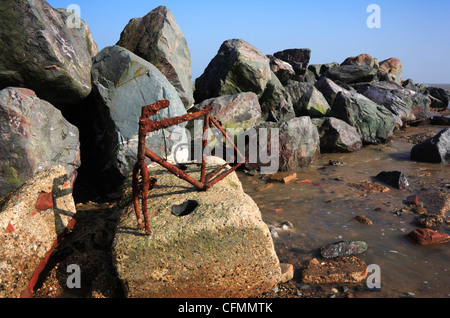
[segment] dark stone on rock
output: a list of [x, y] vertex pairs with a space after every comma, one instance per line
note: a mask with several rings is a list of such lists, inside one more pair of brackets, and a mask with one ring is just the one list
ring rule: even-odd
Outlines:
[[432, 116], [430, 119], [430, 124], [433, 125], [439, 125], [450, 126], [450, 117], [442, 116]]
[[433, 137], [426, 140], [414, 146], [411, 150], [410, 155], [411, 159], [417, 161], [421, 162], [440, 163], [450, 163], [450, 127], [442, 130]]
[[296, 76], [300, 76], [304, 75], [308, 67], [311, 55], [311, 50], [306, 48], [302, 49], [289, 49], [277, 52], [273, 54], [275, 57], [288, 63], [292, 66], [296, 74]]
[[272, 55], [267, 55], [270, 61], [270, 65], [271, 69], [283, 85], [285, 84], [291, 79], [295, 76], [295, 72], [292, 66], [288, 63], [277, 58]]
[[363, 144], [361, 138], [356, 129], [345, 122], [339, 119], [331, 117], [312, 120], [317, 125], [319, 133], [321, 153], [329, 153], [354, 152], [360, 150]]
[[340, 66], [339, 65], [339, 63], [335, 62], [331, 63], [321, 64], [311, 64], [308, 66], [308, 70], [312, 72], [316, 78], [318, 80], [323, 73], [334, 67]]
[[377, 104], [360, 94], [354, 92], [342, 91], [337, 94], [337, 95], [332, 106], [332, 111], [333, 117], [340, 119], [346, 122], [350, 125], [356, 128], [363, 142], [367, 144], [374, 144], [385, 143], [391, 139], [395, 125], [395, 118], [391, 112], [384, 107]]
[[445, 89], [421, 84], [418, 85], [419, 88], [419, 92], [426, 95], [430, 97], [431, 101], [431, 107], [434, 108], [441, 108], [446, 109], [449, 105], [449, 97]]
[[349, 241], [345, 240], [347, 241], [342, 241], [334, 243], [330, 245], [326, 246], [320, 248], [320, 253], [322, 257], [327, 258], [332, 258], [349, 256], [362, 253], [366, 251], [368, 247], [367, 243], [362, 241]]
[[[88, 96], [91, 91], [91, 57], [96, 54], [97, 50], [87, 26], [76, 14], [72, 12], [69, 17], [67, 11], [54, 9], [45, 1], [17, 0], [4, 0], [1, 5], [0, 16], [0, 45], [2, 49], [0, 55], [0, 89], [11, 86], [29, 88], [36, 92], [37, 96], [54, 104], [74, 104]], [[73, 27], [68, 27], [69, 19], [73, 19], [75, 23]]]
[[71, 183], [75, 181], [77, 170], [80, 165], [80, 150], [79, 131], [62, 116], [61, 112], [49, 103], [38, 98], [33, 91], [23, 88], [14, 88], [10, 87], [0, 91], [0, 150], [0, 197], [20, 186], [38, 171], [49, 166], [60, 165], [65, 167]]
[[399, 189], [404, 189], [409, 186], [409, 182], [408, 181], [402, 172], [398, 171], [383, 171], [378, 174], [375, 178], [380, 181], [384, 182], [384, 183]]
[[418, 89], [415, 84], [413, 80], [412, 79], [409, 79], [402, 81], [401, 85], [405, 88], [411, 90], [418, 92]]
[[167, 7], [160, 6], [149, 12], [145, 17], [132, 19], [124, 29], [117, 44], [125, 48], [153, 64], [169, 81], [174, 86], [186, 108], [194, 104], [193, 94], [194, 86], [191, 80], [191, 67], [190, 50], [184, 36], [173, 15]]
[[291, 98], [296, 117], [304, 116], [317, 117], [331, 116], [331, 108], [327, 101], [320, 91], [311, 83], [300, 82], [296, 82], [285, 86], [285, 87]]
[[[149, 105], [161, 100], [170, 100], [170, 106], [162, 110], [156, 115], [149, 118], [155, 121], [162, 119], [179, 116], [186, 114], [185, 108], [176, 90], [159, 70], [150, 63], [124, 48], [117, 46], [112, 46], [104, 49], [95, 57], [92, 70], [92, 74], [96, 100], [95, 107], [91, 119], [96, 126], [96, 135], [92, 136], [98, 148], [103, 150], [96, 160], [104, 162], [103, 169], [110, 169], [109, 174], [118, 174], [125, 178], [133, 168], [137, 160], [139, 120], [143, 106]], [[186, 142], [185, 123], [160, 130], [146, 137], [147, 147], [157, 154], [163, 157], [168, 157], [176, 144]]]
[[362, 82], [370, 82], [376, 78], [377, 73], [376, 69], [367, 65], [342, 65], [337, 67], [334, 67], [325, 72], [321, 77], [326, 77], [334, 81], [340, 81], [349, 84], [357, 83]]

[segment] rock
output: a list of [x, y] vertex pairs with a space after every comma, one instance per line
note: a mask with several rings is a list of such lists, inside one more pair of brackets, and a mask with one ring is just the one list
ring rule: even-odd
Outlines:
[[297, 117], [305, 116], [316, 117], [322, 117], [331, 115], [331, 109], [327, 101], [320, 91], [316, 88], [313, 84], [304, 82], [294, 82], [296, 83], [289, 84], [285, 87], [287, 91], [291, 97], [294, 110]]
[[376, 69], [367, 65], [339, 65], [341, 66], [334, 67], [322, 74], [321, 78], [325, 77], [330, 79], [334, 81], [340, 81], [347, 84], [350, 84], [362, 82], [370, 82], [376, 78], [377, 73]]
[[330, 79], [325, 77], [322, 77], [315, 85], [315, 86], [322, 94], [325, 98], [327, 100], [328, 104], [332, 106], [336, 97], [339, 92], [346, 92], [347, 90], [342, 87], [338, 85]]
[[318, 128], [320, 139], [320, 145], [321, 153], [329, 153], [354, 152], [360, 150], [362, 147], [362, 141], [356, 129], [345, 122], [339, 119], [331, 117], [327, 117], [317, 120], [313, 120], [314, 124], [316, 124]]
[[72, 185], [77, 175], [77, 170], [80, 165], [80, 150], [79, 133], [77, 128], [64, 119], [60, 111], [48, 102], [40, 99], [29, 89], [9, 87], [0, 91], [0, 147], [1, 151], [0, 156], [0, 197], [19, 187], [39, 170], [48, 166], [61, 165], [65, 167]]
[[365, 144], [373, 144], [386, 143], [391, 139], [395, 125], [395, 118], [389, 110], [373, 102], [364, 96], [354, 92], [339, 92], [336, 97], [332, 107], [332, 111], [333, 117], [340, 119], [346, 122], [357, 129], [358, 133]]
[[293, 180], [296, 179], [297, 175], [294, 171], [294, 173], [290, 172], [278, 172], [280, 173], [276, 173], [269, 176], [269, 180], [271, 181], [275, 181], [283, 183], [288, 183]]
[[295, 76], [295, 72], [292, 66], [288, 63], [277, 58], [272, 55], [267, 55], [270, 61], [270, 67], [272, 71], [277, 77], [283, 85], [285, 84], [291, 79]]
[[[268, 226], [262, 220], [261, 213], [253, 200], [243, 191], [242, 186], [236, 174], [232, 173], [207, 191], [197, 191], [160, 166], [150, 167], [150, 174], [158, 179], [157, 185], [150, 193], [148, 207], [151, 214], [150, 222], [151, 236], [142, 235], [143, 231], [136, 230], [137, 223], [132, 203], [125, 205], [118, 223], [112, 249], [113, 261], [119, 277], [126, 289], [124, 294], [129, 298], [137, 298], [150, 297], [154, 298], [179, 297], [197, 298], [224, 297], [255, 297], [273, 288], [281, 279], [280, 263], [276, 254]], [[171, 214], [172, 205], [182, 203], [189, 199], [197, 201], [199, 205], [195, 212], [179, 218]], [[187, 171], [197, 180], [200, 176], [200, 167], [189, 166]], [[127, 179], [124, 189], [124, 197], [129, 198], [131, 191], [130, 180]], [[218, 167], [214, 165], [207, 165], [207, 172]]]
[[367, 243], [362, 241], [341, 241], [320, 248], [320, 253], [322, 257], [327, 258], [333, 258], [340, 257], [349, 256], [362, 253], [366, 251], [368, 247]]
[[[193, 108], [189, 109], [189, 112], [195, 112], [203, 109], [207, 106], [212, 106], [211, 114], [215, 119], [219, 121], [224, 129], [246, 130], [258, 125], [261, 119], [261, 107], [256, 94], [252, 92], [247, 92], [245, 93], [240, 93], [233, 95], [225, 95], [215, 98], [208, 99], [194, 106]], [[199, 132], [201, 136], [203, 132]]]
[[431, 107], [433, 108], [437, 108], [444, 109], [448, 108], [449, 102], [449, 96], [444, 88], [435, 87], [427, 85], [420, 84], [418, 88], [419, 92], [428, 96], [431, 100]]
[[271, 188], [273, 188], [274, 185], [271, 183], [269, 183], [267, 184], [256, 188], [256, 191], [263, 191], [267, 190]]
[[[97, 135], [92, 137], [101, 151], [95, 161], [102, 162], [102, 169], [108, 169], [105, 179], [110, 175], [118, 175], [124, 178], [132, 169], [137, 160], [139, 120], [143, 106], [149, 105], [161, 100], [170, 100], [170, 106], [149, 119], [156, 121], [165, 118], [180, 116], [186, 114], [185, 108], [175, 89], [158, 69], [148, 62], [124, 48], [117, 46], [111, 46], [104, 49], [95, 57], [92, 70], [93, 83], [96, 95], [95, 111], [91, 111], [93, 114], [91, 120], [96, 127]], [[185, 124], [179, 124], [148, 135], [146, 139], [147, 145], [153, 152], [161, 156], [165, 157], [170, 155], [174, 146], [180, 142], [186, 143]]]
[[294, 275], [294, 268], [292, 264], [282, 263], [280, 265], [282, 276], [280, 282], [281, 283], [285, 283], [293, 279]]
[[400, 85], [402, 81], [402, 77], [403, 67], [402, 63], [399, 59], [395, 58], [389, 58], [379, 63], [378, 74], [378, 79], [382, 81], [386, 80], [395, 82]]
[[316, 284], [337, 283], [341, 284], [348, 283], [360, 283], [366, 280], [367, 274], [367, 266], [365, 262], [353, 256], [349, 257], [345, 257], [330, 261], [320, 262], [316, 259], [313, 259], [303, 271], [301, 281], [306, 284]]
[[442, 116], [433, 116], [431, 117], [430, 118], [430, 125], [439, 125], [450, 126], [450, 117]]
[[357, 215], [354, 219], [360, 223], [367, 225], [373, 225], [373, 222], [368, 218], [362, 215]]
[[385, 183], [386, 184], [394, 187], [400, 189], [404, 189], [408, 187], [409, 187], [409, 183], [405, 176], [402, 172], [398, 171], [383, 171], [378, 174], [375, 178], [380, 181]]
[[450, 163], [450, 129], [446, 128], [438, 132], [435, 136], [424, 141], [414, 146], [411, 150], [410, 154], [411, 160], [422, 162], [439, 163]]
[[450, 193], [443, 191], [435, 190], [430, 193], [426, 193], [428, 194], [422, 198], [422, 202], [429, 212], [429, 213], [444, 216], [450, 211]]
[[311, 55], [311, 50], [306, 48], [302, 49], [289, 49], [277, 52], [272, 55], [277, 58], [290, 64], [293, 68], [295, 72], [296, 76], [296, 80], [302, 79], [302, 76], [306, 73]]
[[376, 103], [385, 107], [395, 115], [399, 117], [402, 125], [419, 119], [428, 119], [430, 112], [430, 108], [431, 102], [429, 98], [424, 95], [411, 90], [402, 88], [400, 85], [392, 82], [373, 82], [371, 83], [361, 83], [353, 85], [357, 92], [363, 95]]
[[[74, 27], [68, 27], [69, 23], [67, 11], [59, 11], [52, 8], [46, 1], [17, 0], [4, 0], [2, 4], [2, 9], [0, 13], [0, 20], [3, 26], [0, 30], [0, 45], [3, 49], [0, 54], [0, 89], [11, 86], [28, 88], [34, 90], [39, 97], [56, 105], [61, 104], [74, 104], [87, 97], [91, 90], [91, 58], [97, 52], [87, 26], [83, 21], [79, 20], [79, 25], [75, 24]], [[76, 16], [75, 21], [80, 18]]]
[[275, 74], [271, 70], [269, 58], [253, 46], [241, 39], [232, 39], [224, 42], [221, 46], [217, 54], [209, 64], [202, 75], [196, 79], [194, 95], [195, 101], [199, 103], [207, 99], [225, 95], [232, 95], [243, 92], [253, 92], [258, 96], [262, 110], [264, 120], [268, 119], [277, 121], [283, 119], [286, 115], [290, 118], [295, 117], [292, 107], [286, 99], [285, 95], [285, 91], [281, 83]]
[[389, 192], [391, 188], [383, 186], [377, 183], [367, 182], [362, 182], [360, 183], [348, 183], [347, 185], [351, 187], [353, 187], [361, 191], [368, 193], [382, 193]]
[[353, 57], [349, 57], [340, 65], [365, 65], [369, 66], [373, 68], [376, 66], [376, 61], [373, 57], [368, 54], [360, 54], [357, 56]]
[[194, 104], [193, 94], [194, 86], [191, 80], [191, 65], [190, 50], [184, 36], [173, 15], [167, 7], [163, 6], [159, 6], [143, 17], [132, 19], [124, 29], [117, 44], [127, 49], [142, 58], [148, 61], [161, 71], [161, 72], [176, 89], [183, 103], [186, 108]]
[[[0, 290], [0, 298], [31, 297], [39, 275], [45, 267], [47, 260], [46, 258], [62, 237], [74, 224], [74, 217], [76, 210], [71, 191], [71, 185], [64, 167], [60, 166], [52, 166], [39, 171], [15, 191], [2, 198], [0, 202], [0, 268], [0, 279], [2, 286]], [[37, 211], [35, 207], [40, 192], [53, 193], [53, 207], [43, 211]], [[10, 226], [14, 227], [14, 231], [5, 231]]]
[[413, 231], [407, 235], [417, 243], [421, 245], [427, 245], [445, 243], [449, 241], [450, 241], [450, 235], [443, 233], [439, 233], [433, 230], [429, 229], [424, 229], [420, 228]]
[[407, 89], [412, 90], [417, 92], [418, 90], [418, 89], [415, 84], [413, 80], [412, 79], [409, 79], [402, 81], [401, 85], [403, 85], [401, 86]]
[[405, 201], [405, 204], [412, 204], [417, 205], [419, 204], [419, 200], [418, 195], [411, 195], [413, 196], [408, 196]]
[[439, 215], [422, 213], [416, 220], [416, 225], [425, 228], [436, 228], [443, 224], [443, 217]]
[[[255, 160], [249, 160], [248, 155], [245, 167], [250, 170], [269, 169], [271, 174], [280, 171], [288, 171], [296, 169], [300, 167], [308, 167], [320, 154], [320, 140], [317, 128], [307, 115], [302, 117], [298, 117], [282, 123], [265, 123], [255, 128], [258, 136], [254, 138], [259, 140], [258, 147], [258, 154], [262, 153], [267, 154], [269, 162], [264, 162], [260, 156]], [[275, 131], [278, 131], [278, 138], [273, 141], [271, 139], [276, 137]], [[267, 136], [261, 136], [261, 131], [267, 132]]]
[[316, 79], [316, 80], [320, 78], [320, 76], [328, 70], [334, 67], [339, 66], [339, 63], [335, 62], [331, 63], [321, 64], [311, 64], [308, 66], [308, 70], [312, 72], [314, 75]]

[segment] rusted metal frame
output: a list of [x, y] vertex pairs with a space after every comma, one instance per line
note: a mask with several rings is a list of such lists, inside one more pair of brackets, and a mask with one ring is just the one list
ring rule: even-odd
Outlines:
[[[138, 230], [145, 226], [146, 235], [150, 235], [147, 204], [148, 200], [148, 192], [156, 185], [157, 179], [149, 177], [147, 165], [145, 163], [145, 156], [159, 164], [178, 177], [188, 182], [201, 191], [206, 191], [215, 184], [220, 181], [233, 172], [246, 161], [234, 143], [216, 119], [210, 116], [211, 107], [209, 106], [198, 112], [161, 120], [156, 122], [147, 119], [151, 116], [158, 114], [158, 111], [169, 106], [170, 102], [165, 99], [154, 104], [143, 107], [139, 124], [138, 160], [134, 167], [132, 176], [133, 198], [133, 202], [138, 223]], [[171, 164], [159, 156], [147, 149], [145, 140], [148, 133], [179, 124], [183, 122], [194, 120], [204, 116], [204, 122], [202, 142], [202, 153], [201, 174], [200, 181], [195, 179], [182, 170]], [[210, 125], [216, 126], [232, 144], [237, 153], [243, 161], [213, 179], [212, 178], [218, 173], [224, 169], [228, 164], [225, 164], [214, 171], [206, 175], [206, 155], [203, 151], [207, 144], [206, 132]], [[139, 192], [142, 192], [142, 210], [144, 217], [144, 226], [139, 211]], [[142, 188], [139, 188], [139, 174], [142, 178]]]

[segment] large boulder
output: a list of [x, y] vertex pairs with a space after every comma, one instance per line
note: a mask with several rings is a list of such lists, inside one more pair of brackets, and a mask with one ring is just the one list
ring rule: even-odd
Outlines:
[[202, 75], [196, 80], [194, 96], [197, 103], [207, 99], [224, 95], [232, 95], [243, 92], [253, 92], [258, 96], [262, 110], [264, 119], [277, 120], [282, 120], [287, 113], [289, 117], [293, 117], [292, 105], [289, 104], [285, 96], [285, 91], [281, 83], [271, 69], [269, 58], [253, 46], [241, 39], [232, 39], [224, 42], [221, 46], [217, 54], [209, 64]]
[[215, 98], [208, 99], [196, 105], [188, 111], [193, 112], [201, 110], [208, 106], [212, 107], [210, 114], [221, 123], [221, 126], [226, 129], [246, 130], [259, 124], [261, 117], [261, 107], [257, 95], [251, 91], [246, 93], [240, 93], [232, 95], [225, 95]]
[[288, 63], [277, 58], [272, 55], [267, 55], [270, 61], [270, 65], [271, 69], [283, 85], [284, 85], [291, 79], [295, 76], [295, 72], [292, 66]]
[[307, 70], [311, 55], [311, 50], [307, 48], [303, 49], [288, 49], [274, 53], [273, 56], [277, 58], [290, 64], [293, 68], [295, 72], [295, 80], [302, 80]]
[[339, 153], [354, 152], [360, 150], [363, 144], [356, 128], [351, 126], [344, 121], [333, 117], [327, 117], [325, 118], [314, 119], [313, 122], [318, 128], [320, 139], [320, 149], [321, 153]]
[[347, 90], [330, 79], [326, 77], [321, 77], [319, 81], [315, 83], [315, 87], [320, 91], [327, 101], [329, 105], [333, 105], [334, 101], [336, 97], [339, 92], [346, 92]]
[[31, 297], [36, 283], [45, 266], [52, 251], [70, 228], [74, 227], [74, 217], [76, 213], [76, 207], [72, 196], [71, 185], [66, 173], [66, 169], [61, 166], [52, 166], [39, 171], [15, 191], [0, 199], [0, 280], [2, 288], [0, 288], [0, 298]]
[[[54, 104], [73, 104], [85, 98], [91, 91], [91, 58], [97, 51], [86, 24], [82, 20], [70, 27], [69, 19], [79, 19], [79, 17], [68, 16], [67, 11], [59, 11], [54, 9], [45, 1], [21, 0], [4, 0], [0, 12], [0, 45], [2, 49], [0, 55], [0, 89], [10, 86], [25, 87], [34, 90], [38, 96]], [[72, 11], [70, 14], [75, 15]]]
[[10, 87], [0, 91], [0, 150], [0, 196], [19, 187], [39, 170], [48, 166], [57, 165], [63, 165], [72, 184], [77, 176], [77, 170], [80, 165], [80, 151], [79, 132], [77, 128], [64, 119], [60, 111], [46, 101], [39, 99], [33, 91], [23, 88], [14, 88]]
[[319, 64], [310, 64], [307, 69], [313, 73], [317, 81], [319, 79], [321, 75], [330, 69], [334, 67], [340, 66], [339, 65], [339, 63], [335, 62], [331, 62], [333, 63]]
[[350, 57], [346, 58], [343, 63], [340, 64], [342, 65], [367, 65], [371, 67], [376, 67], [377, 65], [377, 60], [368, 54], [359, 54], [358, 56]]
[[153, 64], [157, 68], [164, 74], [177, 91], [182, 101], [186, 108], [193, 105], [194, 101], [193, 96], [193, 84], [191, 80], [191, 67], [190, 50], [184, 36], [173, 15], [167, 7], [160, 6], [149, 12], [145, 17], [132, 19], [124, 29], [117, 44], [125, 48]]
[[321, 77], [325, 77], [330, 79], [334, 81], [339, 81], [348, 84], [363, 82], [369, 82], [375, 79], [377, 75], [377, 69], [374, 68], [368, 65], [339, 65], [341, 66], [334, 67], [323, 73]]
[[[270, 122], [264, 123], [254, 129], [254, 133], [258, 135], [253, 139], [258, 141], [258, 152], [259, 156], [256, 158], [251, 157], [250, 151], [252, 148], [248, 146], [246, 168], [250, 170], [261, 170], [262, 173], [274, 173], [278, 171], [287, 171], [294, 170], [300, 167], [307, 167], [320, 156], [320, 139], [317, 127], [314, 124], [309, 116], [297, 117], [285, 122], [275, 123]], [[253, 136], [250, 136], [251, 141]], [[267, 157], [262, 159], [262, 156]]]
[[[97, 160], [109, 175], [116, 173], [124, 177], [132, 170], [137, 159], [139, 120], [143, 106], [149, 105], [161, 100], [170, 100], [170, 106], [162, 110], [156, 115], [149, 118], [155, 121], [165, 118], [180, 116], [186, 114], [185, 108], [176, 90], [163, 74], [149, 62], [139, 57], [126, 49], [119, 46], [112, 46], [104, 49], [95, 57], [92, 69], [93, 84], [96, 95], [94, 118], [90, 118], [96, 127], [97, 134], [92, 137], [97, 145], [98, 156]], [[185, 124], [179, 124], [148, 135], [146, 139], [148, 148], [157, 154], [164, 157], [169, 156], [174, 146], [180, 142], [186, 142]]]
[[438, 163], [442, 163], [446, 164], [450, 163], [450, 127], [442, 130], [433, 137], [426, 140], [416, 145], [411, 149], [410, 156], [412, 160], [423, 162]]
[[333, 117], [343, 120], [352, 126], [356, 128], [364, 144], [373, 144], [386, 143], [391, 139], [395, 126], [396, 119], [392, 113], [384, 107], [375, 103], [364, 96], [355, 92], [339, 92], [336, 97], [332, 107]]
[[402, 62], [399, 59], [395, 58], [389, 58], [379, 63], [378, 73], [377, 75], [380, 80], [384, 81], [388, 80], [389, 81], [397, 82], [395, 83], [401, 84], [402, 80], [402, 76], [403, 68]]
[[[112, 247], [113, 261], [120, 279], [125, 287], [125, 295], [130, 298], [165, 298], [169, 297], [212, 298], [256, 297], [269, 290], [281, 280], [280, 265], [268, 227], [263, 221], [257, 205], [243, 190], [237, 175], [234, 172], [205, 192], [198, 191], [186, 182], [159, 166], [150, 167], [150, 174], [158, 179], [157, 185], [150, 193], [147, 209], [151, 212], [150, 223], [151, 236], [145, 236], [142, 231], [136, 230], [137, 222], [132, 204], [126, 204], [129, 200], [123, 199], [124, 207], [121, 213]], [[194, 201], [193, 208], [185, 213], [179, 213], [178, 207], [189, 201]], [[200, 168], [196, 166], [189, 166], [187, 172], [198, 180], [200, 176]], [[131, 190], [129, 178], [124, 186], [124, 198], [130, 198]], [[217, 164], [209, 163], [207, 167], [207, 173], [216, 168]]]
[[376, 103], [385, 107], [402, 120], [402, 124], [419, 119], [424, 119], [429, 118], [431, 101], [427, 96], [405, 88], [396, 83], [392, 82], [380, 81], [382, 82], [361, 83], [353, 85], [357, 92], [365, 96]]
[[449, 96], [446, 90], [442, 88], [438, 87], [430, 86], [431, 85], [418, 84], [417, 87], [419, 92], [428, 96], [431, 100], [431, 107], [434, 108], [441, 108], [446, 109], [449, 105]]
[[285, 87], [291, 98], [295, 113], [297, 117], [303, 116], [318, 117], [331, 116], [331, 108], [324, 96], [322, 94], [313, 84], [304, 82], [296, 82], [289, 84]]

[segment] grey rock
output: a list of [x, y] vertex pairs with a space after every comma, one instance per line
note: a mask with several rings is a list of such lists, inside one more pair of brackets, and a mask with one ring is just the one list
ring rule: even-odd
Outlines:
[[290, 64], [293, 68], [297, 77], [297, 81], [303, 75], [304, 75], [308, 67], [311, 55], [311, 50], [306, 48], [301, 49], [288, 49], [274, 53], [273, 55], [277, 58], [286, 62]]
[[438, 163], [442, 163], [446, 164], [450, 163], [450, 128], [446, 128], [438, 132], [435, 136], [424, 141], [414, 146], [411, 150], [410, 155], [411, 159], [416, 161], [423, 162]]
[[331, 153], [354, 152], [360, 150], [363, 144], [361, 139], [355, 127], [351, 126], [344, 121], [333, 117], [328, 117], [317, 120], [313, 120], [314, 124], [316, 124], [318, 128], [320, 139], [320, 145], [321, 153]]
[[[96, 52], [96, 47], [86, 24], [77, 17], [73, 12], [68, 15], [67, 11], [60, 11], [53, 9], [46, 1], [18, 0], [4, 0], [0, 12], [0, 45], [2, 49], [0, 55], [0, 89], [11, 86], [28, 88], [34, 90], [39, 97], [48, 101], [55, 105], [60, 104], [74, 104], [87, 97], [91, 90], [91, 58]], [[74, 25], [69, 24], [76, 21]]]
[[333, 81], [330, 79], [326, 77], [322, 77], [315, 85], [316, 88], [320, 91], [327, 101], [329, 105], [333, 105], [334, 101], [336, 97], [339, 92], [344, 92], [348, 91], [348, 90], [337, 84]]
[[385, 143], [391, 139], [395, 126], [396, 119], [392, 113], [384, 107], [377, 104], [360, 94], [353, 92], [339, 92], [337, 95], [332, 108], [333, 117], [343, 120], [352, 126], [356, 128], [363, 142], [367, 144], [374, 144]]
[[75, 181], [77, 170], [80, 165], [80, 150], [79, 131], [62, 116], [61, 112], [48, 102], [40, 99], [29, 89], [9, 87], [0, 91], [0, 147], [1, 151], [0, 156], [0, 197], [20, 186], [30, 178], [38, 171], [48, 166], [59, 165], [64, 166], [71, 183]]
[[401, 84], [402, 80], [403, 64], [399, 59], [395, 58], [389, 58], [379, 63], [378, 74], [377, 73], [378, 78], [382, 81], [391, 81], [397, 83], [397, 84]]
[[323, 73], [321, 77], [326, 77], [334, 81], [340, 81], [347, 84], [351, 84], [361, 82], [369, 82], [375, 79], [377, 75], [377, 70], [374, 68], [367, 65], [341, 65], [337, 67], [334, 67]]
[[353, 255], [360, 254], [366, 251], [368, 247], [367, 243], [363, 241], [349, 241], [345, 240], [328, 245], [320, 248], [320, 252], [322, 257], [328, 258], [332, 258], [349, 256]]
[[320, 91], [311, 83], [299, 82], [295, 82], [297, 83], [290, 84], [285, 87], [291, 98], [294, 110], [297, 117], [303, 116], [318, 117], [331, 116], [331, 108], [327, 101]]
[[[112, 46], [104, 49], [95, 57], [92, 69], [92, 75], [96, 96], [96, 114], [101, 114], [102, 119], [93, 119], [97, 128], [97, 135], [92, 137], [103, 152], [102, 156], [105, 161], [105, 168], [111, 169], [124, 177], [131, 171], [137, 159], [138, 131], [138, 125], [142, 107], [155, 103], [160, 100], [170, 100], [170, 106], [149, 119], [156, 121], [165, 118], [180, 116], [186, 114], [185, 108], [176, 90], [159, 70], [150, 63], [134, 54], [126, 49], [119, 46]], [[185, 124], [179, 124], [148, 135], [146, 139], [148, 148], [158, 155], [165, 157], [170, 155], [174, 146], [179, 143], [185, 143], [187, 136], [185, 129]]]
[[164, 74], [177, 91], [186, 109], [194, 104], [193, 94], [194, 86], [191, 80], [191, 65], [190, 50], [184, 36], [173, 15], [167, 7], [160, 6], [149, 12], [145, 17], [132, 19], [124, 29], [117, 44], [127, 49], [151, 63]]
[[295, 76], [295, 72], [292, 66], [288, 63], [277, 58], [272, 55], [267, 55], [270, 61], [270, 65], [271, 69], [278, 78], [283, 85]]

